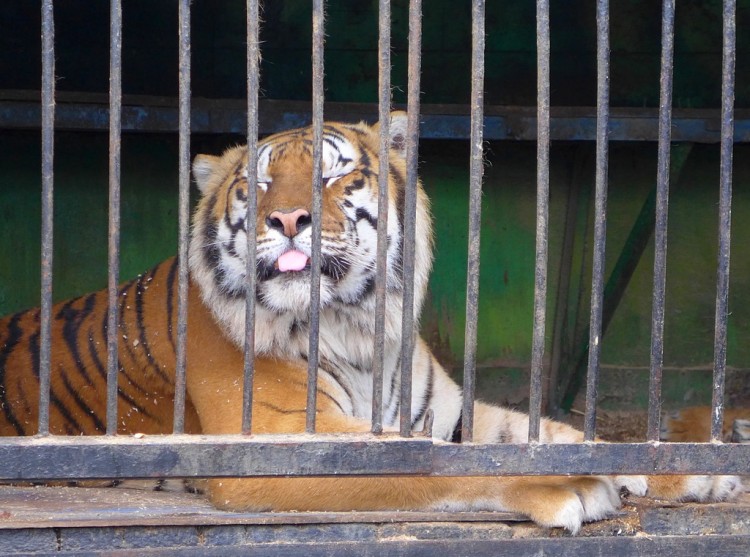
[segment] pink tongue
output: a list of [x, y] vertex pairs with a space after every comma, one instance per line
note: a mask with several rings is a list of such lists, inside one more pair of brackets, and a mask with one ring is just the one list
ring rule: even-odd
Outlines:
[[292, 271], [300, 271], [307, 265], [308, 259], [307, 255], [297, 250], [290, 250], [279, 257], [277, 262], [278, 264], [279, 271], [283, 272]]

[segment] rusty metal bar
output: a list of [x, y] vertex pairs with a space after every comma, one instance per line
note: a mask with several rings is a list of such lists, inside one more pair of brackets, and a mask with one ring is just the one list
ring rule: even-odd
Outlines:
[[120, 239], [120, 178], [121, 156], [121, 118], [122, 96], [121, 74], [122, 62], [122, 23], [121, 0], [111, 0], [110, 9], [110, 110], [109, 143], [109, 188], [108, 275], [107, 366], [107, 435], [115, 435], [117, 431], [117, 404], [119, 363], [118, 358], [119, 326], [118, 321], [118, 298]]
[[599, 359], [602, 328], [602, 315], [606, 238], [606, 216], [609, 126], [609, 4], [608, 0], [598, 0], [596, 17], [597, 27], [597, 120], [596, 143], [595, 200], [594, 253], [593, 259], [589, 348], [585, 417], [584, 422], [584, 439], [594, 440], [596, 424], [596, 407], [598, 387]]
[[461, 440], [470, 443], [473, 439], [476, 361], [480, 260], [481, 209], [483, 172], [483, 130], [485, 47], [485, 0], [473, 0], [472, 5], [472, 42], [470, 171], [468, 250], [466, 297], [466, 315], [464, 359], [462, 425]]
[[662, 46], [661, 59], [659, 131], [654, 235], [655, 243], [652, 313], [651, 352], [650, 371], [647, 440], [658, 441], [660, 437], [660, 428], [664, 327], [665, 294], [666, 290], [666, 263], [668, 224], [668, 210], [670, 179], [670, 153], [672, 110], [674, 27], [675, 9], [675, 0], [664, 0], [662, 11]]
[[732, 164], [733, 153], [735, 67], [736, 55], [736, 0], [723, 0], [723, 54], [722, 77], [722, 106], [720, 160], [719, 246], [718, 251], [717, 286], [715, 320], [714, 365], [711, 439], [719, 442], [722, 438], [726, 360], [729, 281], [731, 234]]
[[260, 51], [259, 35], [260, 17], [260, 0], [247, 0], [247, 152], [247, 198], [246, 231], [247, 235], [246, 256], [246, 305], [244, 359], [243, 390], [242, 429], [243, 434], [250, 434], [252, 427], [252, 407], [255, 354], [255, 316], [257, 241], [255, 224], [257, 220], [257, 168], [259, 101], [260, 77], [259, 73]]
[[41, 102], [42, 120], [42, 203], [41, 292], [40, 325], [39, 384], [40, 388], [39, 401], [38, 435], [49, 435], [50, 378], [51, 370], [51, 324], [53, 265], [53, 214], [54, 192], [54, 131], [55, 109], [55, 61], [54, 38], [54, 16], [52, 0], [45, 0], [42, 4], [42, 94]]
[[550, 39], [549, 6], [548, 0], [537, 0], [537, 65], [538, 69], [537, 86], [537, 110], [538, 114], [537, 143], [537, 197], [536, 220], [536, 254], [533, 329], [529, 405], [529, 442], [539, 441], [542, 406], [542, 379], [544, 360], [547, 291], [549, 201], [550, 95]]
[[[178, 109], [172, 99], [125, 94], [122, 112], [122, 130], [127, 133], [154, 132], [176, 132], [178, 128]], [[56, 95], [56, 131], [105, 131], [108, 127], [108, 107], [99, 94], [58, 91]], [[237, 99], [205, 99], [193, 98], [191, 125], [193, 133], [218, 134], [246, 134], [247, 104]], [[486, 105], [485, 109], [484, 140], [521, 141], [537, 141], [537, 114], [536, 107]], [[470, 139], [470, 109], [465, 105], [435, 105], [423, 104], [421, 108], [420, 135], [421, 139]], [[658, 108], [613, 107], [610, 112], [610, 141], [658, 141]], [[720, 109], [685, 109], [675, 108], [673, 112], [672, 138], [674, 142], [720, 143]], [[33, 92], [0, 89], [0, 129], [39, 129], [41, 120], [38, 95], [32, 96]], [[556, 107], [552, 106], [550, 140], [594, 141], [596, 133], [596, 113], [591, 107]], [[259, 126], [261, 136], [287, 130], [291, 126], [306, 126], [312, 122], [309, 102], [262, 99]], [[326, 102], [325, 111], [328, 119], [344, 121], [377, 121], [378, 109], [375, 103]], [[735, 110], [734, 143], [750, 143], [750, 113], [745, 109]]]
[[252, 436], [226, 435], [212, 436], [196, 435], [148, 436], [139, 439], [131, 436], [35, 437], [7, 437], [0, 446], [0, 481], [124, 478], [258, 476], [397, 475], [464, 476], [591, 474], [745, 474], [750, 466], [750, 445], [710, 443], [663, 443], [657, 447], [649, 443], [501, 444], [472, 444], [436, 443], [424, 437], [405, 438], [393, 436], [357, 435], [274, 435]]
[[320, 285], [321, 281], [322, 180], [322, 162], [324, 103], [324, 44], [325, 0], [313, 0], [313, 17], [312, 54], [313, 76], [312, 91], [313, 139], [312, 200], [312, 227], [311, 238], [312, 242], [310, 292], [310, 322], [308, 360], [308, 377], [306, 431], [312, 434], [315, 430], [315, 420], [319, 350]]
[[178, 11], [179, 45], [179, 170], [178, 231], [178, 288], [176, 358], [173, 418], [173, 433], [184, 433], [186, 389], [186, 366], [188, 271], [188, 252], [190, 209], [189, 205], [190, 185], [190, 143], [191, 65], [190, 0], [180, 0]]
[[407, 179], [404, 206], [404, 228], [402, 250], [403, 289], [400, 404], [400, 434], [405, 437], [411, 436], [412, 420], [412, 362], [414, 347], [415, 326], [414, 311], [414, 276], [416, 213], [418, 170], [419, 121], [420, 113], [420, 92], [422, 17], [421, 0], [410, 0], [409, 7], [408, 61], [407, 124], [406, 151]]
[[375, 286], [376, 305], [375, 314], [375, 334], [373, 358], [372, 433], [381, 433], [383, 429], [383, 383], [385, 340], [386, 278], [387, 271], [388, 186], [389, 172], [390, 130], [391, 84], [391, 9], [390, 0], [379, 0], [379, 42], [378, 46], [379, 66], [379, 121], [380, 125], [378, 179], [377, 254]]

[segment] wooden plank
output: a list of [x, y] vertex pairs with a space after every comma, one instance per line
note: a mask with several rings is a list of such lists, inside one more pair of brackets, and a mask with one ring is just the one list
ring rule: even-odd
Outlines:
[[36, 486], [32, 487], [0, 486], [0, 529], [129, 526], [231, 525], [236, 524], [256, 525], [363, 523], [428, 522], [434, 523], [451, 522], [482, 522], [523, 521], [527, 518], [514, 513], [492, 512], [329, 512], [240, 513], [217, 510], [201, 495], [180, 492], [150, 491], [140, 489]]

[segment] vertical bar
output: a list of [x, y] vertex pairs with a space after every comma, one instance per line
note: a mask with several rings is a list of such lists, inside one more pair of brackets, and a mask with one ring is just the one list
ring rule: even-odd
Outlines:
[[711, 441], [721, 441], [722, 435], [726, 357], [731, 229], [732, 164], [733, 155], [735, 64], [736, 27], [736, 0], [723, 0], [723, 56], [722, 79], [722, 107], [720, 165], [719, 249], [718, 257], [714, 352], [714, 370], [713, 385]]
[[51, 326], [53, 249], [54, 152], [55, 82], [54, 24], [53, 0], [44, 0], [42, 4], [42, 107], [42, 190], [41, 307], [40, 320], [41, 324], [39, 378], [40, 385], [39, 402], [38, 435], [49, 435], [50, 374], [51, 370]]
[[545, 336], [546, 316], [548, 249], [549, 191], [550, 106], [550, 49], [549, 4], [548, 0], [537, 0], [537, 57], [538, 73], [537, 84], [538, 88], [537, 99], [537, 198], [536, 221], [536, 254], [534, 304], [534, 313], [530, 378], [529, 415], [529, 442], [539, 441], [542, 400], [542, 380]]
[[120, 233], [120, 174], [121, 152], [121, 60], [122, 40], [121, 35], [122, 25], [121, 0], [111, 0], [110, 27], [110, 63], [109, 182], [108, 278], [107, 373], [107, 435], [117, 434], [118, 353], [118, 296]]
[[609, 107], [609, 0], [597, 0], [597, 118], [596, 141], [595, 204], [594, 248], [592, 278], [591, 309], [586, 401], [584, 421], [584, 440], [592, 441], [595, 435], [600, 345], [602, 329], [603, 279], [605, 259], [606, 235], [606, 213], [608, 157]]
[[324, 96], [324, 0], [313, 0], [313, 33], [312, 42], [313, 85], [312, 89], [313, 107], [313, 158], [312, 181], [313, 190], [312, 203], [312, 243], [311, 266], [310, 315], [310, 329], [308, 359], [308, 379], [306, 429], [307, 433], [313, 433], [315, 429], [319, 341], [320, 285], [321, 240], [322, 216], [322, 155]]
[[247, 225], [246, 274], [247, 286], [246, 303], [243, 394], [242, 433], [250, 435], [252, 424], [252, 403], [254, 368], [256, 272], [256, 246], [257, 242], [255, 222], [257, 221], [257, 181], [258, 120], [259, 62], [260, 57], [259, 34], [259, 0], [247, 0], [247, 101], [248, 105], [247, 136], [247, 204], [248, 202], [246, 221]]
[[407, 176], [404, 211], [404, 230], [402, 256], [403, 266], [403, 298], [400, 401], [400, 435], [407, 437], [411, 435], [412, 408], [412, 362], [414, 347], [414, 277], [416, 210], [418, 172], [417, 174], [419, 130], [421, 51], [421, 0], [409, 0], [408, 73], [406, 154]]
[[485, 57], [485, 0], [473, 0], [472, 5], [471, 129], [470, 134], [470, 182], [468, 258], [466, 296], [466, 316], [464, 361], [462, 426], [461, 436], [462, 442], [471, 442], [473, 437], [477, 334], [480, 258], [481, 206], [483, 171], [483, 118], [484, 101], [483, 94]]
[[664, 326], [664, 317], [666, 282], [666, 263], [668, 220], [668, 209], [670, 178], [670, 153], [672, 110], [674, 20], [675, 14], [675, 0], [664, 0], [662, 18], [662, 42], [661, 63], [657, 182], [656, 187], [654, 279], [652, 309], [651, 351], [647, 440], [658, 441], [660, 436], [661, 395], [662, 385]]
[[190, 145], [191, 109], [191, 65], [190, 0], [180, 0], [178, 11], [179, 43], [179, 148], [178, 255], [178, 289], [175, 388], [173, 427], [174, 433], [184, 433], [186, 384], [185, 374], [186, 366], [187, 317], [188, 273], [189, 190], [190, 186]]
[[379, 115], [380, 131], [378, 185], [377, 255], [375, 285], [376, 304], [375, 317], [375, 334], [373, 360], [372, 433], [381, 433], [383, 428], [383, 378], [385, 339], [385, 315], [386, 293], [388, 208], [388, 193], [390, 134], [391, 80], [391, 57], [390, 53], [391, 37], [391, 9], [390, 0], [379, 0], [379, 42], [378, 46], [379, 66]]

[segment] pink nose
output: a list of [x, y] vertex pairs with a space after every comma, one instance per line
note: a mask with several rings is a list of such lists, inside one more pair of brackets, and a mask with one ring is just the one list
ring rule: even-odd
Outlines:
[[305, 227], [311, 224], [311, 217], [309, 212], [304, 209], [299, 208], [288, 212], [278, 211], [274, 211], [267, 216], [266, 222], [269, 227], [283, 232], [288, 237], [294, 237]]

